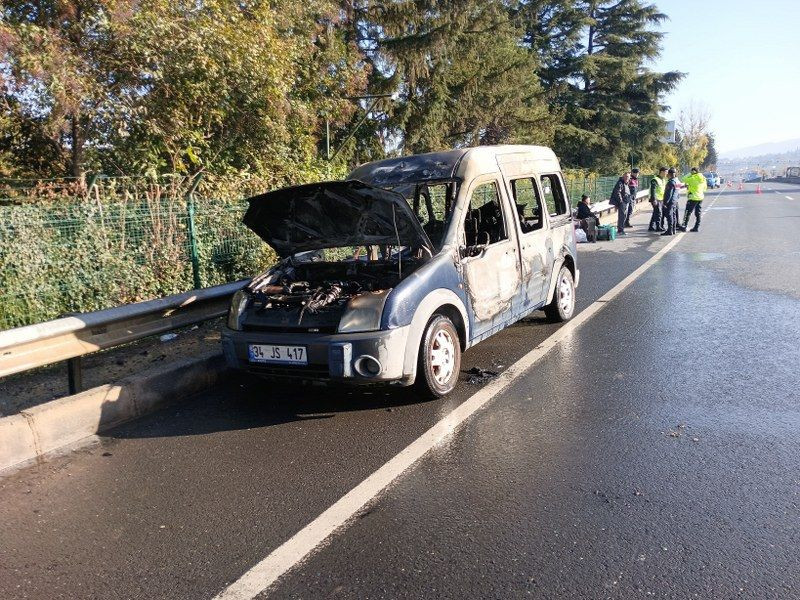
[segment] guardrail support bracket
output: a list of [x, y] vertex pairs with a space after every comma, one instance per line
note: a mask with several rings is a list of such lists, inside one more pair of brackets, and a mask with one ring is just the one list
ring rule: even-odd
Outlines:
[[82, 373], [82, 361], [80, 356], [67, 359], [68, 381], [69, 391], [70, 395], [78, 393], [83, 390]]

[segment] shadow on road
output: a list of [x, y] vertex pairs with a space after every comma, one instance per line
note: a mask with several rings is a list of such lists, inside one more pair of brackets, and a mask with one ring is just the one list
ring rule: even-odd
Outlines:
[[102, 433], [102, 437], [124, 439], [203, 435], [216, 432], [270, 427], [286, 423], [333, 418], [337, 413], [376, 410], [392, 410], [397, 407], [424, 402], [411, 388], [353, 387], [337, 385], [321, 386], [298, 383], [270, 381], [242, 373], [233, 373], [227, 381], [190, 399], [169, 405], [151, 414]]

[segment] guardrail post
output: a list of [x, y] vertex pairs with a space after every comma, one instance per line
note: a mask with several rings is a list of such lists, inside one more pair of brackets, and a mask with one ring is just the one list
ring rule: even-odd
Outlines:
[[188, 222], [188, 231], [194, 288], [197, 289], [201, 288], [200, 270], [196, 236], [195, 217], [194, 193], [202, 178], [202, 173], [198, 173], [194, 179], [186, 195]]
[[82, 375], [82, 361], [80, 356], [71, 358], [67, 360], [69, 394], [75, 394], [83, 390]]

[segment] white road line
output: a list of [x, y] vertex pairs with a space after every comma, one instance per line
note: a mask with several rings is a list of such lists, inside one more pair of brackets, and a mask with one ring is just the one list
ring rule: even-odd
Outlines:
[[786, 195], [785, 196], [786, 198], [790, 200], [793, 200], [793, 197]]
[[509, 367], [496, 379], [478, 391], [368, 477], [302, 529], [215, 597], [215, 600], [250, 600], [270, 587], [284, 574], [302, 561], [338, 529], [345, 525], [364, 507], [406, 470], [450, 435], [469, 418], [509, 386], [562, 341], [566, 339], [654, 265], [682, 239], [685, 234], [679, 233], [646, 262], [548, 338]]

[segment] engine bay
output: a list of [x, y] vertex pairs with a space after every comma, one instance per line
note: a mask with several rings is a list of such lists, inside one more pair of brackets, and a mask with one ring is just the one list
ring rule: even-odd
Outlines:
[[253, 299], [250, 309], [257, 321], [275, 321], [289, 329], [328, 330], [337, 325], [340, 317], [349, 301], [360, 294], [390, 290], [419, 266], [424, 259], [410, 257], [404, 258], [399, 262], [395, 254], [391, 259], [353, 259], [337, 261], [324, 261], [320, 260], [300, 261], [292, 258], [286, 259], [261, 276], [253, 280], [247, 288]]

